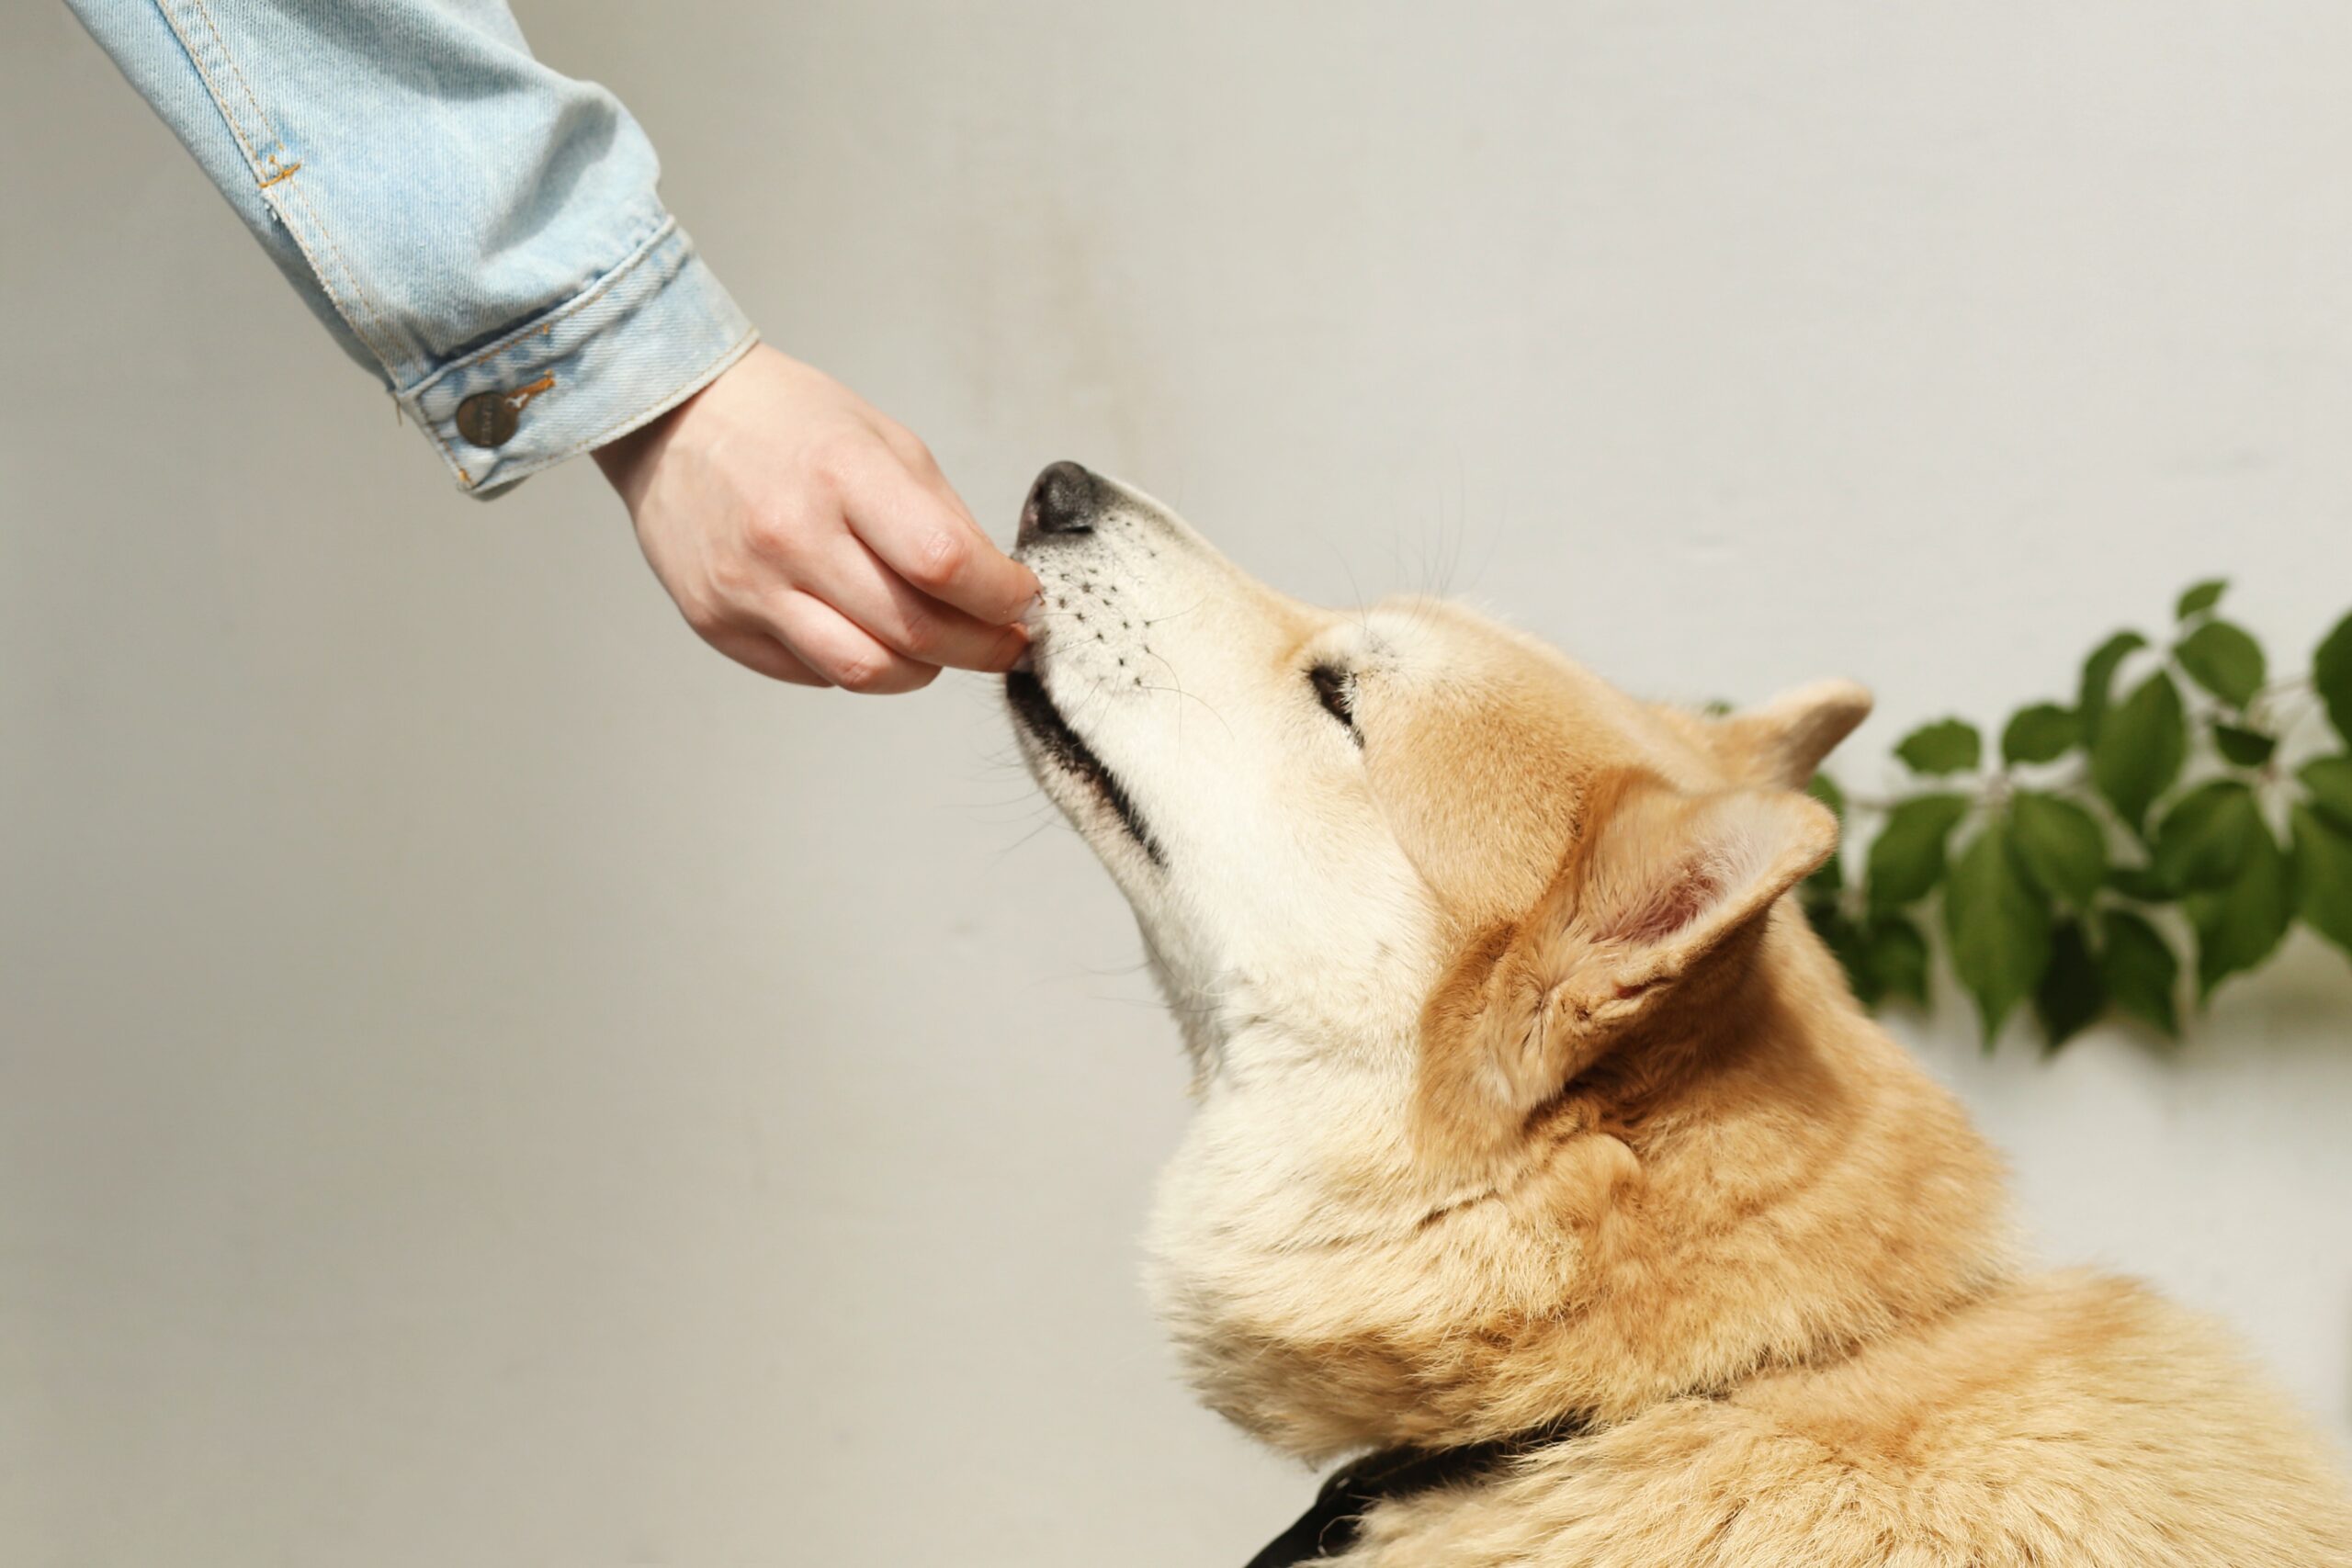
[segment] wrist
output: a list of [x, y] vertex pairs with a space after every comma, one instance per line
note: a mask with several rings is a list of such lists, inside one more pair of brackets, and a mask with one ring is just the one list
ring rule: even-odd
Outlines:
[[691, 412], [711, 389], [733, 371], [731, 365], [710, 383], [651, 420], [592, 450], [590, 454], [603, 476], [634, 513], [660, 459], [675, 438]]

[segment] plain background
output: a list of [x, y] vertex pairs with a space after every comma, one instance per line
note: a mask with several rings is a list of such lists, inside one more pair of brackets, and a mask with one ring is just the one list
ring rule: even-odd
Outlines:
[[[476, 504], [327, 342], [192, 166], [61, 9], [30, 5], [0, 25], [0, 1558], [51, 1565], [1211, 1564], [1238, 1562], [1305, 1502], [1310, 1482], [1192, 1405], [1138, 1296], [1133, 1234], [1183, 1113], [1181, 1066], [1116, 896], [1012, 766], [993, 691], [974, 677], [882, 703], [771, 687], [701, 649], [642, 568], [621, 511], [584, 463]], [[2352, 598], [2352, 7], [2220, 3], [1270, 6], [603, 0], [523, 7], [544, 57], [616, 86], [663, 150], [671, 202], [773, 341], [834, 371], [920, 431], [1003, 536], [1036, 468], [1072, 456], [1163, 494], [1270, 580], [1330, 601], [1440, 582], [1480, 598], [1644, 694], [1747, 699], [1827, 672], [1867, 680], [1883, 705], [1842, 767], [1867, 787], [1907, 724], [2065, 694], [2082, 651], [2120, 623], [2160, 628], [2184, 582], [2227, 571], [2233, 609], [2295, 664]], [[2232, 986], [2177, 1052], [2118, 1030], [2042, 1062], [2022, 1033], [1983, 1060], [1964, 1010], [1895, 1021], [2015, 1156], [2026, 1220], [2049, 1254], [2137, 1270], [2234, 1321], [2317, 1417], [2352, 1429], [2352, 970], [2302, 934], [2267, 974]]]

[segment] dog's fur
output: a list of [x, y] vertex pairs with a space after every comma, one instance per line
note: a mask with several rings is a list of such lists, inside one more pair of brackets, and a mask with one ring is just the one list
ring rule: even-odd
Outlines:
[[1301, 605], [1242, 574], [1157, 502], [1087, 476], [1081, 520], [1057, 534], [1024, 525], [1022, 555], [1044, 581], [1033, 674], [1012, 680], [1031, 767], [1127, 894], [1196, 1067], [1197, 1114], [1164, 1182], [1150, 1238], [1154, 1293], [1204, 1400], [1266, 1442], [1313, 1461], [1378, 1446], [1467, 1444], [1578, 1414], [1588, 1431], [1482, 1480], [1373, 1507], [1346, 1568], [2300, 1568], [2352, 1564], [2352, 1505], [2334, 1455], [2217, 1330], [2128, 1280], [2026, 1269], [2011, 1247], [1998, 1163], [1957, 1104], [1865, 1015], [1785, 893], [1833, 851], [1836, 823], [1800, 786], [1869, 706], [1859, 687], [1829, 682], [1723, 721], [1632, 701], [1546, 647], [1451, 604], [1414, 599], [1342, 614]]

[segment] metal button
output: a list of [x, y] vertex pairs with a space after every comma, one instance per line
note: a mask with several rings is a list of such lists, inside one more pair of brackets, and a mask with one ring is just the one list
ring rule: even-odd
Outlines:
[[484, 391], [463, 399], [456, 412], [456, 426], [462, 438], [479, 448], [497, 448], [515, 435], [519, 422], [518, 409], [508, 394], [501, 391]]

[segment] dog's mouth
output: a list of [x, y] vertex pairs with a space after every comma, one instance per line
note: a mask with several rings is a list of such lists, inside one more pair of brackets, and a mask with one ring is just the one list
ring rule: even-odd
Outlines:
[[1043, 754], [1058, 771], [1089, 788], [1154, 864], [1165, 865], [1165, 856], [1123, 784], [1063, 717], [1035, 672], [1018, 669], [1005, 675], [1006, 696], [1016, 719]]

